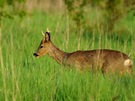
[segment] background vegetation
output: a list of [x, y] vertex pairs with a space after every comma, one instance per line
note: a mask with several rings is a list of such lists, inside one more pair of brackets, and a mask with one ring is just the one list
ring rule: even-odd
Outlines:
[[[1, 7], [0, 16], [1, 20], [0, 45], [0, 101], [48, 101], [52, 100], [57, 101], [114, 101], [134, 101], [135, 99], [134, 94], [135, 96], [135, 77], [134, 79], [135, 74], [131, 75], [126, 75], [122, 76], [109, 74], [104, 77], [100, 71], [93, 72], [89, 71], [78, 71], [75, 69], [71, 69], [65, 68], [61, 66], [54, 60], [47, 56], [42, 57], [37, 59], [33, 55], [42, 38], [41, 31], [45, 31], [47, 27], [51, 30], [51, 38], [54, 44], [64, 51], [71, 52], [77, 50], [87, 50], [105, 48], [118, 50], [128, 54], [135, 63], [135, 44], [135, 31], [134, 24], [135, 26], [134, 7], [134, 1], [132, 0], [128, 2], [123, 0], [119, 0], [111, 2], [108, 0], [95, 0], [95, 2], [84, 0], [83, 6], [80, 4], [81, 0], [77, 2], [74, 0], [70, 1], [50, 0], [33, 0], [33, 2], [27, 0], [25, 1], [15, 0], [17, 1], [12, 0], [9, 5], [8, 0], [1, 2], [0, 3]], [[19, 12], [24, 12], [22, 14], [23, 18], [19, 17], [20, 13], [13, 13], [16, 11]], [[10, 9], [15, 7], [20, 7], [17, 9]], [[118, 15], [113, 18], [113, 17], [114, 14]], [[112, 25], [112, 28], [108, 27]], [[133, 65], [133, 71], [135, 70]]]

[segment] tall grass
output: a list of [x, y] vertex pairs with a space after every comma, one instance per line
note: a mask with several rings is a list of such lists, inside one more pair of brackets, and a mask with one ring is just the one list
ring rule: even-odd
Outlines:
[[33, 53], [36, 49], [42, 39], [41, 30], [45, 31], [47, 26], [51, 31], [51, 38], [54, 44], [63, 50], [67, 52], [71, 52], [79, 49], [83, 50], [90, 49], [106, 48], [119, 50], [126, 53], [130, 55], [134, 62], [135, 53], [134, 52], [135, 47], [134, 46], [134, 42], [135, 30], [134, 30], [135, 19], [131, 22], [125, 22], [129, 29], [128, 33], [124, 33], [121, 35], [117, 33], [113, 35], [108, 35], [100, 33], [94, 32], [90, 34], [82, 34], [81, 31], [78, 35], [71, 31], [70, 27], [72, 23], [68, 17], [49, 15], [45, 13], [39, 14], [41, 13], [35, 13], [33, 16], [27, 17], [22, 20], [18, 18], [14, 20], [5, 19], [3, 22], [2, 30], [0, 33], [0, 100], [3, 101], [5, 100], [8, 101], [14, 100], [12, 101], [48, 101], [52, 100], [61, 101], [108, 101], [113, 100], [113, 101], [117, 100], [122, 101], [135, 101], [135, 88], [134, 75], [127, 75], [123, 76], [115, 75], [108, 75], [104, 76], [100, 71], [96, 72], [86, 71], [78, 71], [75, 69], [69, 69], [58, 65], [56, 61], [47, 56], [42, 57], [37, 59], [38, 58], [33, 57]]

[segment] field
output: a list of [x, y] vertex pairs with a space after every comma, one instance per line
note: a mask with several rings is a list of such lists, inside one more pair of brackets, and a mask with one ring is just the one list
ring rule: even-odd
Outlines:
[[[77, 34], [69, 27], [72, 25], [72, 21], [66, 16], [60, 15], [55, 16], [50, 14], [45, 13], [41, 13], [35, 12], [33, 15], [24, 17], [24, 20], [17, 17], [13, 20], [8, 19], [4, 19], [2, 28], [0, 44], [0, 101], [52, 101], [112, 101], [135, 101], [135, 75], [126, 75], [122, 76], [116, 75], [109, 75], [104, 76], [100, 71], [95, 72], [87, 71], [79, 71], [75, 69], [71, 69], [65, 68], [61, 66], [54, 60], [47, 56], [39, 58], [35, 58], [33, 55], [43, 37], [41, 33], [42, 29], [44, 32], [48, 26], [51, 32], [51, 39], [55, 45], [59, 47], [62, 50], [68, 52], [72, 52], [76, 50], [86, 50], [104, 48], [111, 49], [115, 49], [123, 52], [128, 54], [135, 63], [135, 28], [134, 29], [135, 21], [135, 17], [128, 16], [117, 26], [124, 25], [125, 30], [119, 31], [121, 33], [109, 34], [96, 33], [84, 34], [81, 33]], [[133, 71], [135, 70], [133, 65]]]

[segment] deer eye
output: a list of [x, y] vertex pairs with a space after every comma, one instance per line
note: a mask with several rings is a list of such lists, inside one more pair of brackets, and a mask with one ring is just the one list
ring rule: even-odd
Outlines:
[[43, 46], [40, 46], [40, 48], [43, 48]]

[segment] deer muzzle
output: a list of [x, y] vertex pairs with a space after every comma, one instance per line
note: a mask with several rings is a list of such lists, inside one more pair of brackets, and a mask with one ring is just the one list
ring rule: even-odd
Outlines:
[[40, 56], [36, 53], [32, 54], [36, 57]]

